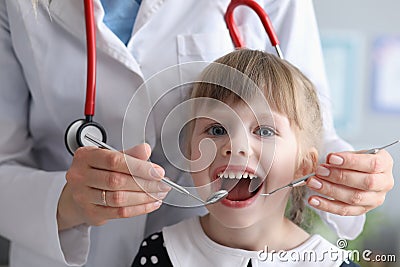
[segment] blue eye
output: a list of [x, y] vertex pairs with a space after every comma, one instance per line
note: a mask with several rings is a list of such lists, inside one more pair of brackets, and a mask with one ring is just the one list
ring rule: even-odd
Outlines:
[[258, 128], [255, 132], [255, 134], [256, 134], [262, 137], [268, 137], [273, 136], [277, 133], [270, 127], [262, 126]]
[[216, 136], [225, 135], [227, 133], [224, 127], [220, 125], [213, 125], [215, 126], [211, 126], [207, 131], [208, 134]]

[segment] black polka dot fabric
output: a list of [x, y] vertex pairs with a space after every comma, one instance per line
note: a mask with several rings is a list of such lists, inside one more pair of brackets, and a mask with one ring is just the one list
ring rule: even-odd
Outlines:
[[172, 267], [173, 266], [170, 260], [165, 246], [163, 237], [162, 232], [158, 232], [153, 234], [148, 237], [142, 242], [138, 253], [136, 256], [132, 265], [133, 267], [137, 267], [148, 266], [148, 267], [153, 266]]

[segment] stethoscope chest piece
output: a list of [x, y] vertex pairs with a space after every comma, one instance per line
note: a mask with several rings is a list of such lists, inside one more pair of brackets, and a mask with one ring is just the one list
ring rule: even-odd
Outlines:
[[105, 143], [107, 138], [105, 129], [99, 124], [93, 121], [88, 121], [84, 119], [79, 119], [70, 124], [70, 125], [67, 129], [65, 135], [65, 144], [69, 152], [73, 155], [78, 148], [85, 146], [93, 146], [93, 144], [85, 139], [84, 136], [89, 133], [91, 135], [96, 137], [98, 139]]

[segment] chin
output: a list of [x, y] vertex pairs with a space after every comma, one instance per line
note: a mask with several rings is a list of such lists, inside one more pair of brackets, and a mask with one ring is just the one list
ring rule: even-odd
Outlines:
[[252, 226], [258, 223], [262, 220], [266, 220], [261, 217], [266, 215], [260, 213], [260, 209], [256, 204], [258, 203], [253, 203], [253, 205], [242, 208], [232, 208], [220, 203], [216, 203], [207, 207], [213, 220], [215, 220], [224, 227], [232, 229], [238, 229], [247, 228]]

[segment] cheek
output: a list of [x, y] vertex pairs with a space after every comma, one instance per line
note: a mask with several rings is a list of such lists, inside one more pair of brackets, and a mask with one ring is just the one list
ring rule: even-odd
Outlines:
[[264, 176], [264, 177], [268, 175], [272, 168], [275, 163], [274, 161], [276, 151], [275, 150], [275, 144], [273, 143], [262, 143], [260, 151], [256, 154], [260, 153], [258, 156], [259, 164], [262, 170], [263, 171], [259, 173]]
[[296, 161], [297, 149], [295, 145], [293, 146], [280, 146], [280, 148], [275, 150], [275, 155], [271, 169], [269, 175], [271, 177], [275, 177], [271, 183], [278, 184], [285, 184], [291, 182], [294, 178], [296, 165]]
[[208, 169], [206, 170], [194, 173], [191, 173], [191, 177], [193, 181], [193, 183], [196, 188], [197, 193], [205, 199], [215, 190], [213, 183], [211, 185], [212, 180], [209, 174]]
[[200, 156], [200, 151], [198, 147], [197, 143], [196, 143], [193, 141], [192, 140], [190, 147], [189, 159], [193, 161], [194, 160], [199, 158]]
[[199, 148], [199, 140], [192, 139], [191, 141], [190, 150], [188, 157], [190, 161], [190, 171], [193, 172], [196, 170], [198, 170], [200, 166], [199, 165], [199, 160], [201, 157], [201, 152]]
[[210, 160], [207, 154], [202, 152], [204, 148], [203, 149], [201, 145], [198, 145], [202, 143], [198, 140], [193, 139], [191, 142], [189, 159], [190, 161], [190, 170], [193, 181], [195, 186], [200, 186], [209, 183], [210, 180], [208, 172], [208, 167], [210, 164]]
[[191, 174], [193, 182], [196, 187], [201, 185], [202, 181], [201, 176], [202, 178], [202, 174], [200, 173], [193, 173]]
[[191, 172], [199, 172], [204, 170], [208, 168], [212, 164], [215, 159], [217, 154], [217, 150], [216, 145], [213, 140], [206, 138], [200, 140], [192, 139], [191, 146], [191, 152], [189, 157], [190, 161], [190, 168]]

